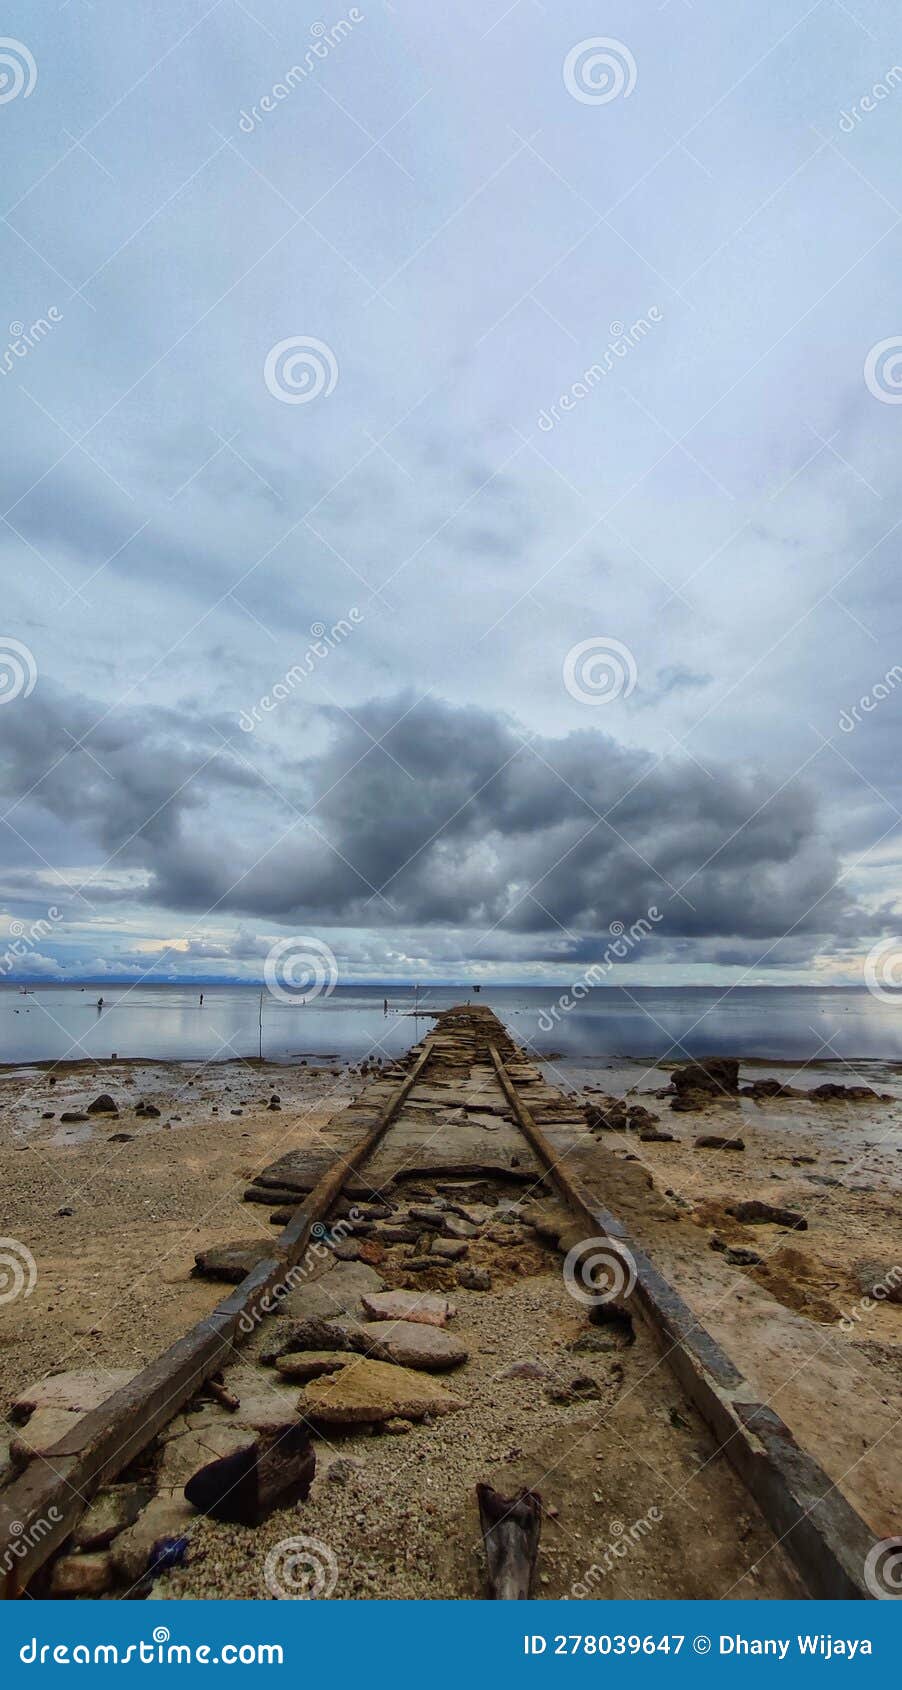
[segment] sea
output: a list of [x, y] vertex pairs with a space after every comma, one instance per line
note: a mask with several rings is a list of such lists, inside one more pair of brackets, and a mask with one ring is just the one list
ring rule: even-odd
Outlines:
[[466, 986], [342, 986], [307, 1003], [285, 1003], [256, 986], [212, 985], [191, 985], [124, 985], [1, 987], [0, 992], [0, 1064], [120, 1057], [211, 1062], [258, 1056], [279, 1063], [398, 1055], [429, 1030], [433, 1013], [465, 1000], [488, 1005], [531, 1053], [593, 1064], [633, 1060], [660, 1062], [717, 1054], [767, 1062], [902, 1062], [902, 993], [891, 999], [876, 998], [864, 988], [782, 987], [595, 987], [576, 1005], [563, 1007], [561, 986], [484, 986], [478, 994]]

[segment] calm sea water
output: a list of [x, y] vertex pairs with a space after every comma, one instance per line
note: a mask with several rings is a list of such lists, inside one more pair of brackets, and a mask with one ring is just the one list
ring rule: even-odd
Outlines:
[[[486, 987], [473, 1001], [490, 1005], [520, 1040], [544, 1055], [554, 1050], [575, 1061], [719, 1054], [793, 1061], [862, 1058], [902, 1060], [902, 1002], [878, 1001], [864, 989], [774, 988], [595, 988], [579, 1006], [550, 1020], [561, 988]], [[0, 1062], [118, 1057], [217, 1060], [256, 1055], [259, 1047], [259, 988], [205, 986], [202, 1008], [198, 988], [142, 985], [138, 987], [36, 987], [25, 997], [14, 987], [0, 988]], [[263, 993], [263, 1056], [275, 1061], [332, 1056], [356, 1060], [367, 1053], [398, 1054], [432, 1025], [409, 1017], [415, 1001], [409, 988], [341, 987], [306, 1006], [284, 1005]], [[420, 1009], [436, 1011], [473, 996], [461, 987], [420, 988]], [[105, 1001], [102, 1012], [95, 1006], [101, 990]]]

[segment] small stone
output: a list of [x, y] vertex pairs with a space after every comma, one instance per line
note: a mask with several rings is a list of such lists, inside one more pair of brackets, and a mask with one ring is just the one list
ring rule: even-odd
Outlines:
[[78, 1111], [63, 1111], [60, 1116], [61, 1123], [80, 1123], [85, 1121], [89, 1118], [86, 1114]]
[[66, 1554], [58, 1559], [53, 1567], [49, 1594], [51, 1598], [88, 1598], [100, 1596], [110, 1589], [114, 1579], [111, 1557], [105, 1553]]
[[56, 1212], [58, 1217], [66, 1217], [74, 1215], [74, 1209], [70, 1206], [62, 1206]]
[[102, 1094], [87, 1106], [87, 1114], [118, 1114], [118, 1107], [114, 1099], [108, 1094]]
[[541, 1362], [529, 1360], [523, 1360], [514, 1363], [503, 1371], [500, 1377], [506, 1379], [524, 1378], [531, 1380], [548, 1379], [550, 1370]]
[[776, 1207], [760, 1200], [745, 1200], [729, 1208], [727, 1212], [739, 1221], [749, 1224], [763, 1224], [770, 1223], [800, 1231], [807, 1230], [808, 1223], [803, 1215], [790, 1209]]
[[151, 1493], [147, 1486], [136, 1484], [121, 1484], [107, 1487], [99, 1491], [76, 1526], [72, 1541], [79, 1550], [90, 1551], [105, 1549], [120, 1532], [133, 1524], [141, 1511], [150, 1501]]
[[457, 1269], [457, 1282], [462, 1288], [474, 1291], [486, 1292], [492, 1289], [492, 1277], [489, 1270], [465, 1265]]
[[132, 1142], [134, 1135], [127, 1132], [118, 1132], [108, 1136], [107, 1142], [112, 1143], [119, 1143]]
[[334, 1372], [355, 1360], [353, 1353], [349, 1351], [340, 1352], [312, 1350], [306, 1350], [299, 1352], [289, 1352], [278, 1357], [275, 1363], [277, 1371], [285, 1377], [303, 1382]]
[[413, 1422], [408, 1419], [397, 1417], [393, 1417], [383, 1423], [382, 1431], [390, 1435], [403, 1435], [413, 1431]]
[[695, 1141], [695, 1149], [713, 1149], [727, 1151], [745, 1151], [744, 1141], [738, 1137], [729, 1137], [713, 1134], [698, 1136]]
[[455, 1241], [451, 1239], [440, 1238], [435, 1240], [430, 1254], [434, 1257], [439, 1257], [447, 1261], [459, 1261], [467, 1255], [469, 1246], [465, 1241]]

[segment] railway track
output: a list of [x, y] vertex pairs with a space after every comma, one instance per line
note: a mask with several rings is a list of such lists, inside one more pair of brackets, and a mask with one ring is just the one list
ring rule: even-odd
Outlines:
[[[248, 1487], [229, 1480], [212, 1522], [184, 1499], [185, 1484], [222, 1461], [279, 1475], [280, 1459], [311, 1429], [318, 1473], [306, 1502], [279, 1522], [335, 1532], [350, 1581], [335, 1594], [484, 1596], [486, 1588], [475, 1487], [487, 1483], [500, 1496], [540, 1491], [546, 1508], [541, 1594], [868, 1596], [863, 1567], [876, 1539], [838, 1490], [604, 1205], [590, 1171], [592, 1143], [581, 1106], [548, 1084], [489, 1009], [470, 1005], [440, 1015], [435, 1030], [332, 1120], [325, 1140], [293, 1150], [259, 1174], [246, 1194], [253, 1215], [277, 1220], [272, 1239], [208, 1254], [201, 1270], [239, 1279], [203, 1320], [46, 1448], [20, 1434], [26, 1460], [0, 1491], [0, 1547], [6, 1594], [146, 1594], [155, 1573], [199, 1538], [215, 1563], [217, 1535], [248, 1529], [235, 1512]], [[427, 1359], [403, 1367], [404, 1334], [366, 1317], [404, 1308], [404, 1301], [457, 1308], [437, 1329], [457, 1362], [437, 1382]], [[326, 1486], [337, 1455], [385, 1424], [405, 1438], [382, 1437], [364, 1447], [378, 1485], [346, 1527]], [[317, 1364], [283, 1347], [292, 1322], [344, 1322], [354, 1351]], [[354, 1533], [366, 1539], [380, 1587], [371, 1590], [354, 1573]], [[263, 1588], [230, 1585], [227, 1569], [209, 1594], [267, 1594]], [[260, 1481], [254, 1494], [261, 1536], [272, 1535]], [[628, 1557], [616, 1553], [625, 1521], [633, 1520]], [[112, 1536], [89, 1524], [114, 1514]], [[378, 1396], [399, 1386], [391, 1415]], [[411, 1539], [398, 1567], [398, 1534]]]

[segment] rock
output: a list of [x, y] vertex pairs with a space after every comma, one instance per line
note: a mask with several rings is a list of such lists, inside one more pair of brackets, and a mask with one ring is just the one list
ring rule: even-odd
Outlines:
[[71, 1206], [65, 1205], [56, 1210], [57, 1217], [68, 1217], [74, 1215], [74, 1210]]
[[102, 1094], [87, 1106], [87, 1114], [108, 1114], [119, 1115], [118, 1107], [114, 1099], [108, 1094]]
[[57, 1372], [42, 1378], [28, 1386], [14, 1399], [10, 1409], [10, 1417], [19, 1424], [39, 1410], [55, 1410], [78, 1414], [85, 1413], [99, 1406], [109, 1396], [127, 1384], [134, 1376], [134, 1371], [127, 1369], [89, 1369]]
[[359, 1260], [361, 1247], [354, 1238], [336, 1237], [324, 1241], [337, 1259], [343, 1262], [355, 1261]]
[[385, 1246], [374, 1239], [364, 1239], [360, 1244], [358, 1250], [358, 1256], [361, 1261], [373, 1267], [377, 1267], [384, 1261], [386, 1252]]
[[403, 1435], [413, 1430], [413, 1422], [408, 1419], [397, 1417], [393, 1417], [383, 1423], [382, 1431], [391, 1435]]
[[665, 1143], [676, 1142], [675, 1135], [659, 1129], [656, 1127], [643, 1129], [639, 1134], [640, 1142], [650, 1143], [661, 1142]]
[[463, 1406], [459, 1400], [420, 1373], [379, 1361], [365, 1360], [306, 1385], [297, 1405], [302, 1415], [330, 1424], [381, 1423], [398, 1417], [409, 1420], [420, 1420], [426, 1415], [442, 1415]]
[[441, 1327], [456, 1313], [455, 1306], [444, 1296], [401, 1290], [381, 1293], [365, 1293], [360, 1299], [366, 1315], [373, 1321], [409, 1321]]
[[264, 1260], [277, 1256], [276, 1241], [258, 1237], [249, 1240], [242, 1240], [201, 1251], [196, 1255], [192, 1276], [217, 1280], [235, 1284], [239, 1283]]
[[835, 1083], [824, 1083], [810, 1091], [807, 1096], [818, 1102], [834, 1101], [894, 1101], [889, 1094], [879, 1094], [867, 1086], [847, 1086]]
[[346, 1350], [342, 1352], [314, 1350], [305, 1350], [300, 1352], [290, 1352], [280, 1355], [275, 1364], [277, 1371], [286, 1378], [304, 1382], [336, 1371], [341, 1367], [347, 1365], [355, 1359], [353, 1352]]
[[286, 1508], [306, 1498], [314, 1476], [316, 1459], [307, 1426], [300, 1420], [260, 1435], [246, 1447], [202, 1467], [184, 1486], [185, 1499], [201, 1512], [221, 1521], [257, 1526], [276, 1508]]
[[805, 1095], [802, 1091], [789, 1085], [785, 1085], [776, 1079], [759, 1079], [742, 1088], [740, 1095], [750, 1097], [758, 1101], [776, 1098], [797, 1098]]
[[372, 1294], [383, 1290], [384, 1281], [374, 1269], [359, 1261], [345, 1263], [337, 1262], [318, 1280], [297, 1284], [278, 1304], [278, 1313], [300, 1320], [316, 1317], [335, 1318], [347, 1314], [357, 1314], [364, 1293]]
[[365, 1464], [360, 1458], [340, 1456], [331, 1460], [324, 1476], [332, 1482], [344, 1486], [348, 1484], [358, 1472], [363, 1470]]
[[281, 1329], [277, 1329], [274, 1343], [266, 1347], [261, 1353], [260, 1360], [265, 1365], [273, 1365], [281, 1356], [302, 1351], [339, 1352], [352, 1349], [346, 1328], [320, 1317], [312, 1317], [304, 1321], [287, 1325], [283, 1323]]
[[60, 1116], [61, 1123], [78, 1123], [86, 1121], [88, 1118], [85, 1113], [77, 1111], [63, 1111]]
[[75, 1528], [72, 1540], [76, 1548], [87, 1551], [104, 1550], [120, 1532], [132, 1525], [151, 1498], [151, 1491], [147, 1486], [136, 1484], [122, 1484], [107, 1487], [99, 1491]]
[[566, 1405], [576, 1401], [593, 1400], [601, 1396], [598, 1384], [590, 1376], [577, 1376], [565, 1382], [554, 1381], [545, 1386], [545, 1394], [550, 1401]]
[[49, 1594], [51, 1598], [88, 1598], [100, 1596], [110, 1589], [114, 1581], [114, 1573], [111, 1558], [107, 1553], [65, 1554], [55, 1562], [52, 1572]]
[[531, 1380], [540, 1380], [549, 1378], [550, 1369], [541, 1362], [529, 1360], [522, 1360], [512, 1364], [501, 1373], [500, 1378], [505, 1379], [525, 1378]]
[[170, 1489], [157, 1494], [140, 1514], [134, 1524], [114, 1539], [109, 1552], [115, 1572], [131, 1586], [158, 1563], [163, 1545], [180, 1540], [196, 1518], [196, 1512], [181, 1493]]
[[408, 1212], [411, 1220], [419, 1223], [420, 1229], [424, 1225], [437, 1231], [442, 1229], [445, 1218], [443, 1211], [439, 1208], [411, 1207]]
[[107, 1142], [112, 1143], [118, 1143], [131, 1142], [135, 1136], [125, 1131], [118, 1132], [108, 1136]]
[[728, 1208], [727, 1212], [740, 1221], [747, 1224], [760, 1224], [771, 1223], [798, 1231], [807, 1230], [808, 1224], [804, 1216], [797, 1212], [787, 1208], [779, 1208], [760, 1200], [745, 1200]]
[[492, 1277], [489, 1270], [465, 1265], [457, 1269], [457, 1282], [464, 1289], [483, 1292], [491, 1290], [492, 1284]]
[[727, 1246], [725, 1253], [725, 1258], [728, 1264], [736, 1266], [753, 1266], [761, 1264], [762, 1258], [753, 1250], [740, 1246]]
[[731, 1137], [714, 1134], [706, 1134], [695, 1138], [695, 1149], [712, 1149], [728, 1151], [745, 1151], [745, 1141], [739, 1137]]
[[872, 1259], [861, 1259], [852, 1263], [852, 1270], [864, 1295], [877, 1301], [885, 1301], [897, 1304], [902, 1303], [902, 1271], [898, 1265], [878, 1262]]
[[446, 1216], [444, 1220], [443, 1229], [445, 1236], [453, 1240], [466, 1241], [478, 1236], [479, 1227], [452, 1214]]
[[710, 1058], [703, 1061], [691, 1063], [672, 1072], [671, 1077], [672, 1085], [678, 1094], [693, 1093], [709, 1093], [715, 1096], [734, 1096], [738, 1094], [738, 1082], [739, 1064], [737, 1060], [724, 1058]]
[[151, 1103], [140, 1101], [136, 1108], [135, 1115], [147, 1118], [159, 1118], [161, 1114], [160, 1109]]
[[628, 1109], [628, 1124], [634, 1130], [641, 1130], [646, 1128], [653, 1129], [657, 1128], [657, 1117], [644, 1106], [634, 1105]]
[[375, 1358], [419, 1371], [435, 1372], [444, 1371], [462, 1364], [468, 1359], [468, 1351], [458, 1338], [436, 1327], [410, 1320], [380, 1321], [364, 1323], [353, 1331], [354, 1344]]
[[440, 1238], [435, 1240], [430, 1253], [434, 1257], [438, 1257], [446, 1261], [459, 1261], [467, 1255], [469, 1246], [465, 1241], [455, 1241], [451, 1239]]
[[400, 1243], [416, 1244], [421, 1232], [418, 1227], [400, 1225], [381, 1228], [378, 1234], [379, 1239], [387, 1244]]

